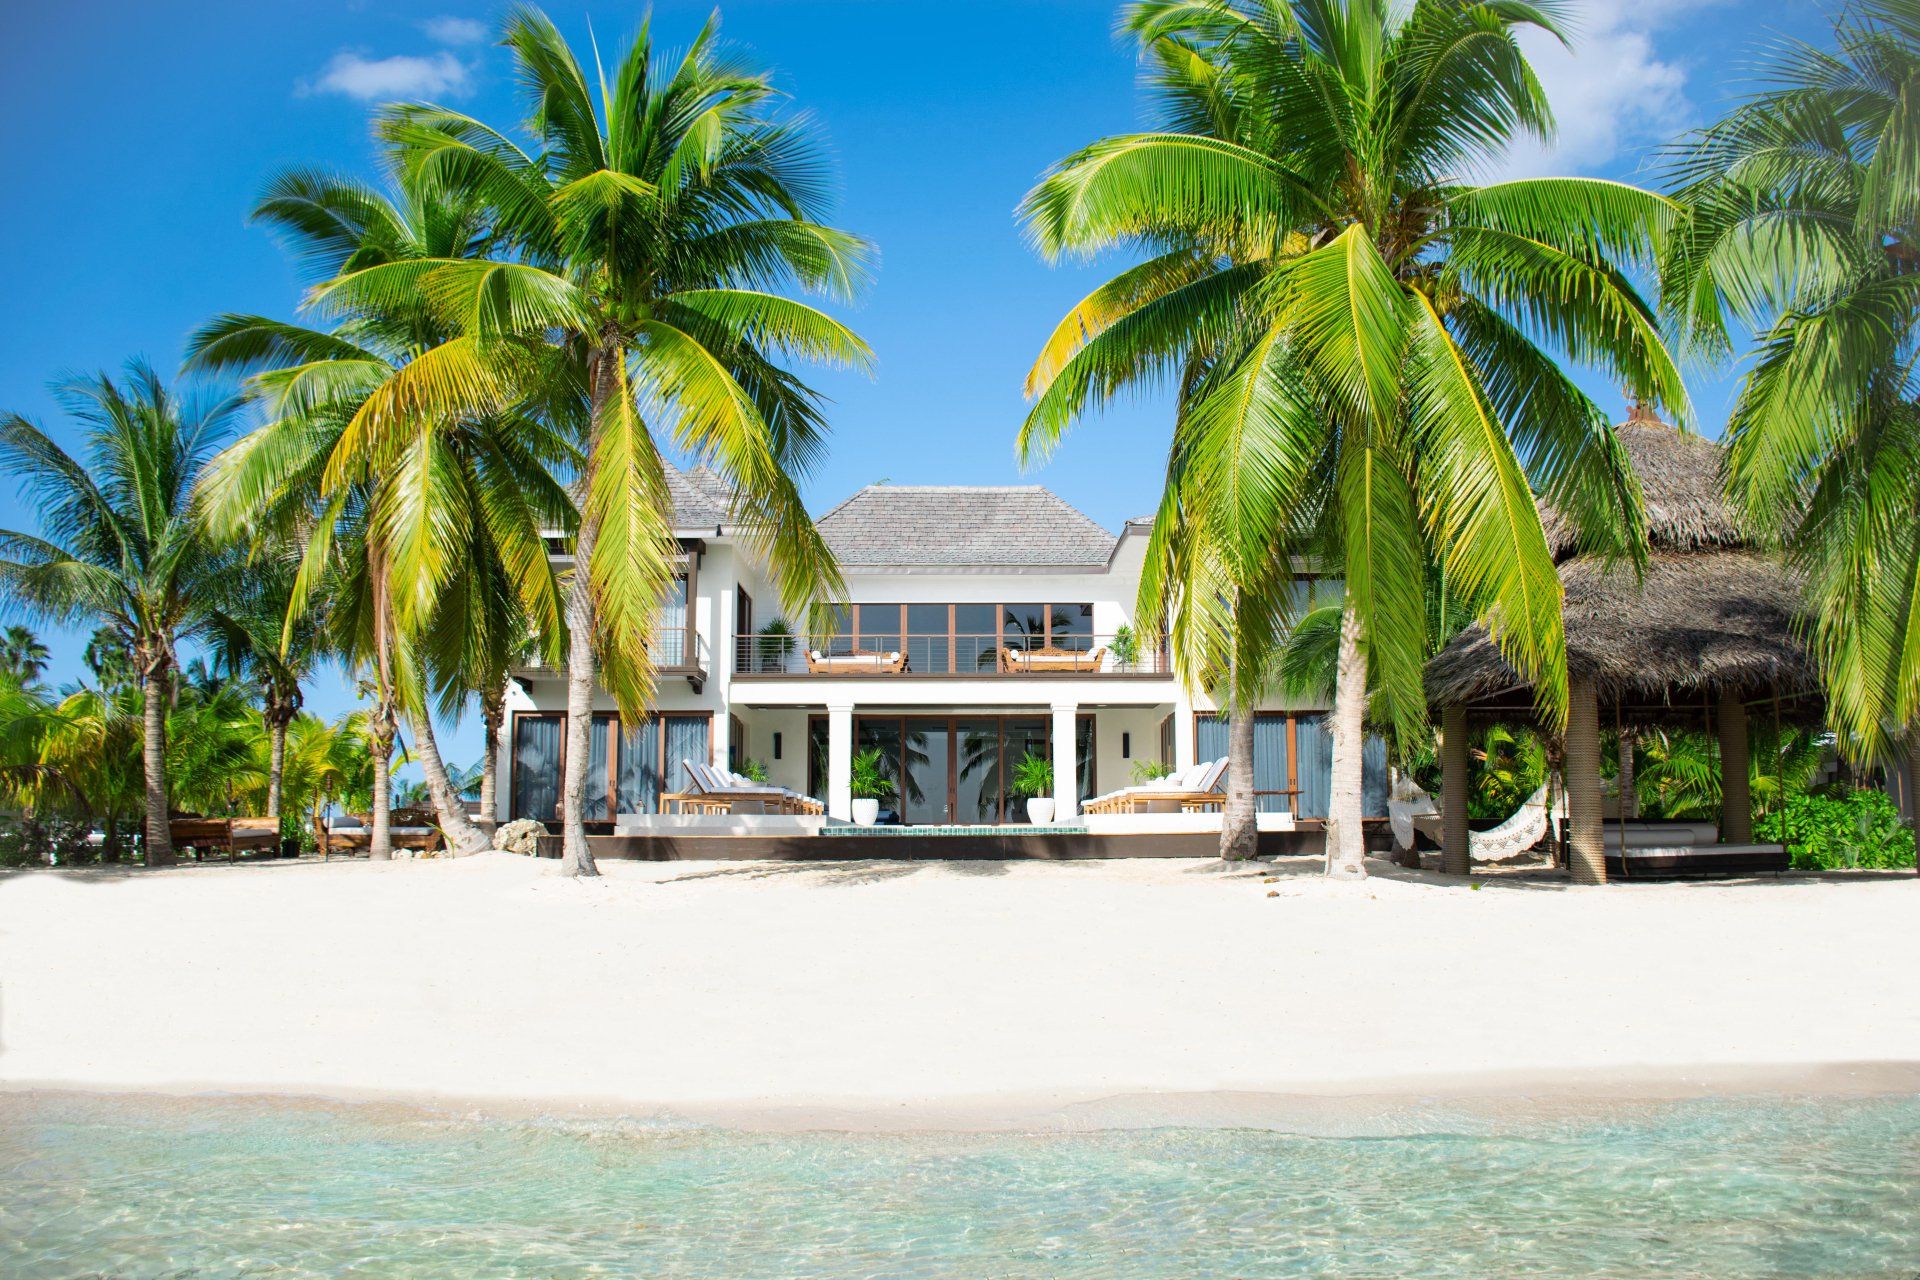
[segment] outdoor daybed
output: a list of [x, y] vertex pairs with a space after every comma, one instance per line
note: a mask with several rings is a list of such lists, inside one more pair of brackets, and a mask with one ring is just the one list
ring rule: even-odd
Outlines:
[[808, 670], [812, 674], [895, 674], [905, 669], [905, 655], [898, 651], [885, 652], [867, 651], [838, 655], [825, 655], [815, 648], [807, 651]]
[[1096, 814], [1202, 812], [1222, 808], [1225, 798], [1223, 788], [1229, 759], [1223, 757], [1214, 761], [1198, 763], [1188, 769], [1151, 782], [1113, 791], [1084, 802], [1080, 807], [1083, 813]]
[[175, 847], [192, 846], [196, 852], [196, 860], [202, 853], [224, 851], [230, 862], [235, 860], [237, 851], [243, 849], [262, 849], [277, 853], [280, 845], [280, 824], [278, 818], [260, 817], [176, 817], [169, 820], [170, 837]]
[[1002, 670], [1011, 673], [1045, 672], [1052, 673], [1099, 672], [1106, 651], [1104, 647], [1087, 652], [1048, 647], [1028, 650], [1007, 647], [1001, 651]]
[[786, 788], [758, 782], [722, 768], [686, 760], [684, 765], [691, 789], [661, 796], [663, 813], [702, 814], [768, 813], [776, 814], [821, 815], [826, 808], [822, 802]]
[[[371, 819], [366, 815], [353, 815], [327, 820], [315, 815], [313, 822], [316, 841], [324, 859], [336, 850], [350, 855], [371, 850]], [[431, 812], [423, 809], [401, 808], [390, 811], [390, 839], [393, 848], [424, 852], [435, 852], [442, 846], [442, 835]]]

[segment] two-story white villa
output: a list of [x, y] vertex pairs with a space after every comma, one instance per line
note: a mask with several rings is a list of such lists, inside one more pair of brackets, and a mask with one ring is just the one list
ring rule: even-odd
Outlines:
[[[1227, 730], [1208, 701], [1181, 688], [1157, 636], [1139, 634], [1131, 623], [1149, 521], [1129, 521], [1117, 537], [1043, 487], [875, 486], [862, 489], [816, 521], [845, 574], [850, 605], [832, 636], [810, 636], [781, 616], [764, 567], [751, 558], [728, 525], [726, 487], [709, 471], [669, 471], [683, 570], [661, 632], [656, 712], [644, 725], [620, 730], [611, 699], [602, 694], [589, 767], [589, 822], [659, 812], [661, 795], [684, 789], [683, 760], [764, 767], [770, 781], [825, 801], [829, 818], [849, 817], [854, 753], [879, 747], [898, 785], [882, 823], [977, 826], [1026, 823], [1025, 806], [1010, 793], [1011, 770], [1029, 752], [1053, 759], [1057, 823], [1074, 817], [1079, 801], [1135, 781], [1144, 760], [1179, 768], [1226, 755]], [[563, 674], [537, 667], [515, 671], [498, 759], [500, 820], [528, 816], [552, 823], [559, 798], [565, 693]], [[1255, 776], [1261, 810], [1291, 815], [1307, 830], [1326, 814], [1330, 747], [1319, 708], [1274, 706], [1257, 721]], [[1385, 813], [1385, 757], [1377, 746], [1369, 753], [1369, 811]]]

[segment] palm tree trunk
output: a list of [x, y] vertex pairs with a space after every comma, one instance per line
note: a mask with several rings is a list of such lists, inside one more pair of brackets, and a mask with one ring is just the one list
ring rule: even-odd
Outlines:
[[373, 585], [376, 697], [370, 723], [370, 736], [373, 744], [371, 814], [369, 860], [391, 860], [393, 851], [391, 837], [391, 754], [396, 730], [387, 572], [383, 556], [374, 548]]
[[268, 789], [266, 804], [266, 816], [278, 820], [281, 814], [287, 731], [287, 723], [277, 706], [270, 708], [269, 734], [270, 750]]
[[1332, 726], [1332, 751], [1329, 808], [1326, 832], [1326, 874], [1332, 878], [1365, 878], [1362, 798], [1364, 731], [1367, 689], [1367, 662], [1360, 645], [1360, 621], [1350, 604], [1343, 613], [1338, 648]]
[[499, 737], [505, 713], [504, 692], [496, 686], [482, 695], [481, 707], [485, 732], [485, 743], [480, 788], [480, 826], [489, 833], [495, 830], [497, 823], [497, 767]]
[[430, 714], [409, 717], [416, 739], [415, 746], [442, 831], [453, 854], [463, 857], [490, 848], [491, 839], [472, 822], [446, 774], [444, 763], [438, 751]]
[[143, 713], [144, 721], [143, 764], [145, 787], [145, 861], [148, 866], [173, 865], [177, 860], [170, 836], [168, 796], [165, 769], [165, 722], [167, 699], [165, 672], [158, 659], [148, 656], [143, 662]]
[[[569, 630], [567, 719], [563, 752], [563, 781], [561, 798], [562, 846], [561, 869], [566, 875], [597, 876], [598, 872], [584, 832], [585, 778], [590, 748], [593, 690], [595, 681], [593, 606], [589, 568], [596, 533], [591, 521], [583, 515], [576, 534], [573, 567], [565, 611]], [[604, 341], [588, 354], [588, 374], [592, 421], [599, 424], [613, 381], [609, 361], [615, 357], [612, 344]], [[593, 478], [590, 449], [589, 462], [579, 481], [582, 512]]]
[[1232, 862], [1252, 859], [1258, 855], [1258, 832], [1253, 780], [1254, 714], [1236, 705], [1229, 710], [1229, 748], [1228, 787], [1223, 810], [1220, 855], [1224, 861]]

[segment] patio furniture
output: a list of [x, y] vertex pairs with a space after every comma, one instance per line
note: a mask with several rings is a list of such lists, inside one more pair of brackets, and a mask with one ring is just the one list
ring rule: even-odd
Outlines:
[[1110, 792], [1082, 803], [1081, 812], [1091, 814], [1206, 812], [1221, 807], [1224, 802], [1223, 786], [1228, 766], [1228, 757], [1199, 763], [1188, 769], [1151, 782]]
[[[443, 846], [443, 838], [431, 810], [400, 807], [389, 811], [389, 834], [392, 848], [420, 852], [435, 852]], [[317, 844], [324, 860], [335, 850], [348, 854], [371, 851], [371, 821], [369, 815], [351, 815], [329, 821], [315, 815], [313, 822]]]
[[280, 840], [280, 826], [278, 818], [257, 817], [207, 818], [197, 817], [182, 817], [169, 819], [169, 832], [174, 846], [191, 845], [198, 861], [203, 852], [225, 851], [229, 861], [233, 862], [239, 849], [263, 849], [278, 852]]
[[768, 813], [813, 816], [823, 814], [826, 808], [822, 802], [786, 788], [758, 782], [722, 768], [687, 760], [683, 764], [692, 789], [661, 796], [662, 811], [668, 813], [699, 814]]
[[1096, 672], [1100, 670], [1106, 651], [1104, 647], [1088, 651], [1069, 650], [1053, 647], [1024, 650], [1010, 647], [1001, 650], [1002, 670], [1011, 673], [1071, 673]]
[[906, 661], [904, 653], [899, 651], [880, 652], [876, 651], [862, 651], [838, 655], [825, 655], [815, 648], [807, 651], [808, 670], [812, 674], [853, 674], [862, 675], [899, 673], [905, 669]]

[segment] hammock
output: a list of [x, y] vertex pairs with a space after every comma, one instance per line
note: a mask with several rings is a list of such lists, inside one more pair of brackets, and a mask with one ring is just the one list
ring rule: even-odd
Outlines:
[[[1512, 858], [1534, 846], [1547, 832], [1550, 824], [1549, 783], [1545, 783], [1503, 823], [1489, 830], [1469, 833], [1470, 856], [1474, 862], [1497, 862]], [[1433, 798], [1403, 774], [1395, 783], [1389, 802], [1389, 820], [1398, 848], [1412, 849], [1416, 830], [1439, 843], [1442, 829], [1440, 810]]]

